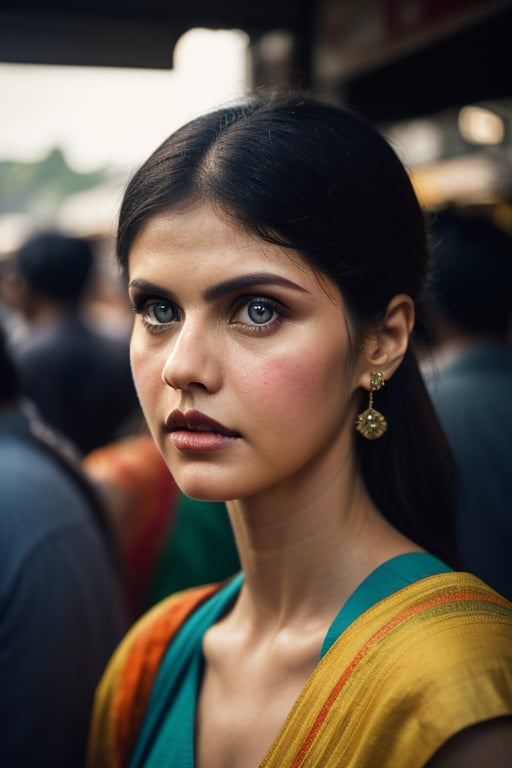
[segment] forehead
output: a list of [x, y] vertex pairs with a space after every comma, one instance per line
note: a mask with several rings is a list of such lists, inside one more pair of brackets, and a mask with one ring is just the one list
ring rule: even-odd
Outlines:
[[183, 210], [162, 212], [149, 219], [137, 234], [129, 253], [128, 266], [131, 279], [142, 270], [155, 269], [173, 272], [190, 268], [197, 276], [197, 272], [212, 273], [263, 270], [282, 275], [322, 290], [334, 298], [339, 298], [338, 288], [333, 282], [317, 271], [296, 251], [266, 242], [246, 229], [234, 219], [208, 206], [198, 206]]
[[172, 243], [173, 250], [180, 251], [194, 249], [197, 243], [209, 239], [215, 242], [219, 240], [230, 239], [244, 239], [248, 236], [237, 222], [222, 214], [209, 205], [197, 205], [184, 208], [174, 208], [162, 211], [151, 217], [145, 222], [137, 234], [132, 245], [131, 250], [137, 249], [141, 243], [157, 246], [159, 242], [164, 243]]

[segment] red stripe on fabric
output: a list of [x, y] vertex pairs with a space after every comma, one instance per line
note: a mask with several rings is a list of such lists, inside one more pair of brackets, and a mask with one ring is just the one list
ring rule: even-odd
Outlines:
[[299, 768], [307, 754], [331, 707], [355, 669], [366, 655], [372, 646], [400, 624], [423, 610], [447, 603], [465, 601], [475, 599], [482, 600], [507, 607], [508, 603], [497, 595], [484, 594], [476, 592], [465, 591], [441, 595], [429, 599], [399, 614], [370, 638], [360, 650], [346, 669], [333, 688], [309, 732], [291, 767], [292, 768]]

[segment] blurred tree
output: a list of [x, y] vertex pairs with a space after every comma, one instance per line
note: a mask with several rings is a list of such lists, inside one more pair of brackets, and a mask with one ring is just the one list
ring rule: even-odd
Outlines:
[[50, 220], [64, 199], [75, 193], [92, 188], [109, 179], [110, 175], [107, 171], [101, 169], [86, 173], [81, 173], [70, 168], [62, 151], [55, 147], [42, 161], [34, 162], [0, 161], [0, 214], [15, 213], [26, 213], [38, 222]]

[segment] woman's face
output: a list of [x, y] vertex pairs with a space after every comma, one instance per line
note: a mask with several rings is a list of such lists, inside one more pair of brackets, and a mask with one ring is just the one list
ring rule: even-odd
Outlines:
[[325, 482], [326, 466], [338, 473], [351, 450], [358, 387], [361, 376], [357, 363], [349, 366], [350, 343], [343, 302], [336, 285], [326, 278], [319, 278], [297, 254], [264, 242], [204, 206], [184, 212], [159, 214], [146, 223], [135, 240], [129, 255], [130, 295], [136, 314], [131, 344], [132, 369], [141, 405], [153, 436], [179, 486], [188, 496], [208, 500], [242, 499], [277, 489], [287, 490], [320, 477]]

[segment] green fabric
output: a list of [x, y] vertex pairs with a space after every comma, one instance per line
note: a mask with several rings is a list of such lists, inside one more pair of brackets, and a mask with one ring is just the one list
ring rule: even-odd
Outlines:
[[215, 623], [237, 597], [243, 582], [243, 574], [238, 574], [233, 580], [199, 607], [182, 627], [172, 642], [172, 652], [166, 653], [157, 675], [139, 738], [129, 768], [151, 768], [175, 766], [181, 768], [194, 768], [194, 739], [196, 703], [203, 670], [202, 638], [208, 627]]
[[[202, 639], [208, 628], [219, 619], [236, 598], [243, 583], [243, 573], [239, 575], [197, 609], [180, 630], [166, 654], [156, 677], [142, 729], [134, 756], [129, 768], [162, 768], [173, 765], [182, 768], [194, 768], [194, 739], [197, 698], [203, 671]], [[426, 553], [410, 553], [395, 557], [375, 569], [357, 588], [341, 609], [327, 633], [320, 654], [321, 659], [339, 636], [356, 618], [373, 605], [402, 588], [423, 578], [452, 570], [436, 558]]]
[[223, 581], [239, 571], [240, 566], [237, 552], [226, 508], [224, 503], [196, 501], [180, 493], [178, 497], [176, 516], [163, 547], [148, 594], [147, 608], [169, 595], [187, 588]]
[[370, 574], [353, 593], [342, 608], [328, 631], [321, 650], [322, 658], [331, 646], [348, 626], [373, 605], [410, 584], [437, 573], [443, 573], [451, 570], [446, 564], [428, 553], [414, 552], [398, 556], [384, 563]]

